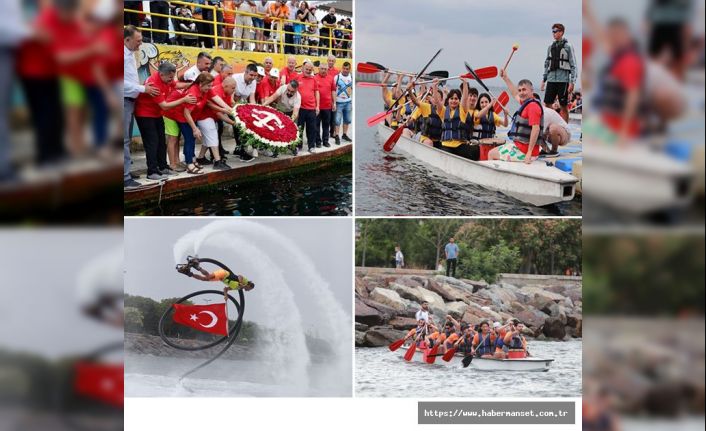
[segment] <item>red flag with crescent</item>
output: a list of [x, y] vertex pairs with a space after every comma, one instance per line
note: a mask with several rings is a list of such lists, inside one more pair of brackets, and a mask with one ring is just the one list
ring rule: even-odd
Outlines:
[[173, 304], [175, 310], [173, 318], [174, 322], [193, 328], [200, 331], [226, 336], [228, 335], [228, 322], [225, 303], [220, 304], [198, 305], [191, 305]]

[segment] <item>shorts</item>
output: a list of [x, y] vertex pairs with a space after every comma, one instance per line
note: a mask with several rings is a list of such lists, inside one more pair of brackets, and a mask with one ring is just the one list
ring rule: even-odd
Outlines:
[[215, 122], [212, 118], [208, 118], [201, 120], [197, 121], [197, 125], [203, 136], [202, 140], [202, 144], [207, 147], [218, 147], [219, 144], [218, 139], [218, 130], [217, 126]]
[[166, 117], [163, 117], [165, 128], [165, 133], [167, 136], [178, 137], [180, 133], [180, 130], [177, 122], [173, 120]]
[[71, 78], [63, 77], [60, 80], [61, 94], [64, 105], [72, 107], [79, 107], [85, 105], [86, 101], [86, 94], [83, 85], [79, 82]]
[[[496, 147], [500, 155], [500, 160], [512, 162], [523, 162], [526, 158], [526, 154], [521, 151], [513, 142], [509, 142], [497, 147]], [[536, 159], [536, 156], [531, 159]]]
[[252, 18], [252, 26], [256, 28], [263, 29], [264, 27], [264, 19], [260, 18]]
[[335, 119], [335, 125], [339, 127], [342, 123], [348, 125], [352, 123], [352, 104], [351, 100], [346, 102], [337, 102], [336, 106]]
[[678, 61], [682, 60], [684, 53], [684, 24], [677, 23], [673, 24], [666, 23], [653, 25], [649, 37], [649, 54], [653, 57], [659, 56], [665, 49], [669, 51], [673, 57]]
[[[556, 144], [560, 145], [566, 145], [570, 140], [571, 136], [570, 131], [563, 127], [556, 125], [560, 131], [561, 137], [561, 141]], [[550, 131], [550, 127], [545, 127], [544, 140], [547, 144], [552, 143], [550, 138], [551, 136]]]
[[548, 82], [546, 85], [546, 90], [544, 100], [545, 105], [552, 105], [558, 96], [560, 105], [564, 107], [568, 105], [568, 92], [569, 82]]

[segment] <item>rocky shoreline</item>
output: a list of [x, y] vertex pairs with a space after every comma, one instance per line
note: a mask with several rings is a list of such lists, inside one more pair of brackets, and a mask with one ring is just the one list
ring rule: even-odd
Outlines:
[[508, 318], [515, 318], [525, 323], [527, 336], [540, 340], [551, 340], [564, 341], [582, 337], [582, 290], [580, 286], [557, 283], [549, 285], [527, 285], [520, 287], [506, 283], [490, 284], [485, 282], [434, 275], [422, 275], [388, 272], [378, 273], [356, 270], [355, 287], [355, 347], [379, 347], [403, 337], [408, 330], [417, 325], [414, 316], [422, 301], [427, 301], [436, 322], [442, 322], [447, 314], [474, 325], [484, 320], [505, 322]]
[[[124, 335], [124, 351], [128, 354], [150, 355], [153, 356], [179, 358], [202, 359], [208, 359], [223, 348], [224, 344], [221, 344], [210, 349], [198, 351], [186, 351], [173, 348], [165, 344], [160, 337], [144, 334], [128, 333], [127, 331]], [[235, 344], [224, 353], [223, 358], [236, 360], [246, 358], [252, 354], [252, 350], [250, 346], [246, 346]], [[195, 346], [204, 343], [195, 340], [191, 341], [182, 340], [183, 345]]]

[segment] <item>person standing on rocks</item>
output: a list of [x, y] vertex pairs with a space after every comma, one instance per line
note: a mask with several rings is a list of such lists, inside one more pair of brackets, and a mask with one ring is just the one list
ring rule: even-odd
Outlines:
[[402, 269], [404, 266], [404, 256], [399, 245], [398, 244], [395, 248], [395, 253], [394, 257], [396, 269]]
[[446, 265], [446, 274], [447, 278], [451, 273], [451, 276], [455, 278], [455, 274], [457, 263], [459, 248], [455, 241], [453, 237], [451, 237], [445, 247], [445, 252], [447, 264]]

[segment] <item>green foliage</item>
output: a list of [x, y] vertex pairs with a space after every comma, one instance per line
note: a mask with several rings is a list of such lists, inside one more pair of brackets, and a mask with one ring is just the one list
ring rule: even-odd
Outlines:
[[704, 314], [704, 308], [704, 236], [691, 236], [654, 234], [650, 236], [588, 236], [584, 243], [585, 256], [584, 309], [585, 314], [615, 314], [619, 313], [640, 314]]
[[580, 220], [561, 219], [534, 219], [528, 220], [506, 219], [488, 219], [476, 220], [454, 219], [361, 219], [357, 221], [358, 236], [356, 242], [356, 264], [361, 266], [384, 267], [393, 267], [394, 245], [400, 244], [408, 268], [435, 269], [439, 259], [444, 259], [443, 249], [449, 238], [454, 237], [460, 248], [457, 276], [473, 278], [483, 278], [491, 282], [499, 272], [511, 272], [549, 274], [563, 274], [566, 270], [581, 271], [581, 229]]
[[142, 313], [138, 308], [134, 307], [125, 307], [124, 314], [125, 332], [141, 333], [144, 331], [143, 320], [144, 322], [144, 317]]

